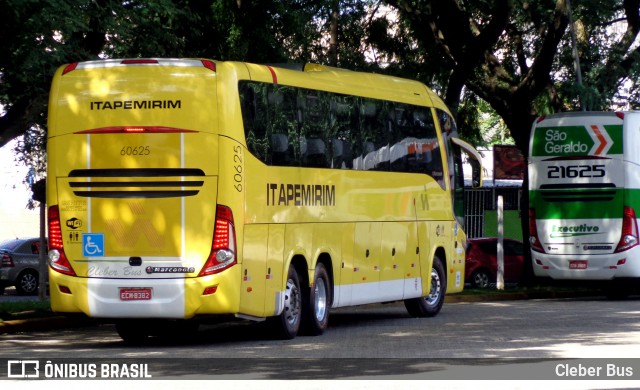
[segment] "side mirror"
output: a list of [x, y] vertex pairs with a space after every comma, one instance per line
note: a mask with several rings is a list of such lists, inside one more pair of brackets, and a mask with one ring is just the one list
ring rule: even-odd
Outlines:
[[481, 157], [475, 148], [466, 142], [456, 137], [452, 137], [451, 140], [453, 143], [461, 147], [461, 148], [469, 157], [469, 162], [472, 168], [472, 188], [478, 188], [482, 187], [482, 183], [483, 179]]
[[470, 159], [469, 162], [472, 168], [472, 188], [481, 188], [483, 183], [482, 184], [483, 178], [482, 171], [482, 167], [479, 161], [474, 159]]

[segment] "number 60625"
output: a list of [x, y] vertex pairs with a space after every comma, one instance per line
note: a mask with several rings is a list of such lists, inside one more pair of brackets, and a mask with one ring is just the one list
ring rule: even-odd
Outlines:
[[148, 146], [125, 146], [127, 147], [122, 147], [120, 154], [123, 156], [145, 156], [150, 155], [150, 147]]

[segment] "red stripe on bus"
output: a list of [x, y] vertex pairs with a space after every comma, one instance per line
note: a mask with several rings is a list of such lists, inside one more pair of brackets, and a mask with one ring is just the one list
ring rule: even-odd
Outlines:
[[600, 144], [595, 152], [595, 155], [600, 155], [606, 146], [607, 145], [607, 141], [600, 131], [598, 127], [599, 126], [593, 125], [591, 126], [597, 138], [600, 142]]
[[278, 83], [277, 76], [275, 71], [271, 66], [267, 66], [272, 75], [273, 83], [276, 84]]

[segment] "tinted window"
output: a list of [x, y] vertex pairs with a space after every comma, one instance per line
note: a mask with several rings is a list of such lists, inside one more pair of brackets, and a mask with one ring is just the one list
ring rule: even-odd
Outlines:
[[484, 252], [491, 255], [496, 255], [497, 253], [497, 241], [483, 241], [479, 243], [478, 244], [478, 245], [481, 249]]
[[504, 241], [505, 255], [512, 256], [523, 256], [524, 254], [523, 244], [518, 242], [512, 241]]
[[441, 154], [434, 119], [430, 108], [387, 101], [279, 85], [246, 81], [241, 81], [239, 85], [242, 113], [248, 150], [267, 165], [313, 167], [346, 169], [412, 172], [425, 173], [435, 178], [444, 187]]
[[[506, 256], [521, 256], [524, 254], [523, 245], [522, 243], [505, 239], [503, 242], [504, 254]], [[478, 245], [481, 249], [485, 253], [493, 255], [497, 255], [497, 240], [491, 240], [489, 241], [483, 241], [478, 243]]]

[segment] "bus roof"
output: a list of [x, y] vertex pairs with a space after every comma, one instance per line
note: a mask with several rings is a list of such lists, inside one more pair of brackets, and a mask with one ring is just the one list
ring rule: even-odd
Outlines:
[[544, 115], [540, 116], [536, 119], [535, 123], [539, 123], [544, 120], [551, 119], [571, 118], [590, 117], [610, 117], [617, 116], [620, 118], [624, 117], [625, 112], [617, 111], [574, 111], [572, 112], [563, 112]]

